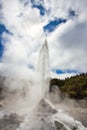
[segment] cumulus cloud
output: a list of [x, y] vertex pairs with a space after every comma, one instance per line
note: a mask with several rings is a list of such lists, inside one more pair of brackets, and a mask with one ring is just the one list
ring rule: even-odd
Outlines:
[[[55, 59], [54, 59], [52, 55], [51, 57], [53, 60], [52, 59], [52, 63], [54, 67], [55, 68], [59, 66], [59, 68], [66, 69], [75, 69], [81, 72], [83, 72], [87, 71], [86, 62], [86, 54], [87, 56], [86, 52], [87, 46], [86, 42], [87, 40], [86, 36], [87, 28], [85, 22], [83, 23], [77, 23], [77, 20], [76, 22], [69, 20], [71, 21], [69, 21], [65, 24], [60, 26], [60, 28], [56, 29], [55, 34], [52, 34], [53, 36], [51, 40], [49, 37], [51, 43], [52, 49], [50, 51], [51, 56], [53, 52]], [[54, 43], [55, 49], [53, 48], [52, 39], [55, 41]], [[53, 38], [54, 36], [54, 40]]]
[[[53, 32], [49, 32], [47, 38], [49, 46], [50, 60], [50, 65], [51, 69], [70, 70], [76, 70], [80, 72], [84, 72], [87, 71], [87, 67], [86, 66], [87, 62], [86, 58], [87, 54], [86, 53], [87, 45], [86, 40], [87, 42], [86, 32], [87, 34], [87, 15], [86, 17], [87, 9], [87, 1], [85, 0], [81, 1], [77, 0], [76, 1], [72, 0], [64, 1], [66, 0], [57, 0], [59, 1], [53, 0], [44, 0], [40, 1], [36, 0], [32, 2], [33, 1], [23, 0], [14, 0], [16, 1], [8, 0], [1, 0], [1, 16], [0, 23], [4, 24], [5, 26], [12, 34], [4, 33], [2, 34], [2, 38], [5, 39], [5, 43], [3, 43], [5, 49], [3, 54], [2, 61], [0, 65], [0, 71], [4, 71], [4, 67], [1, 66], [7, 66], [12, 65], [10, 67], [14, 69], [18, 67], [22, 69], [17, 69], [18, 73], [20, 72], [18, 70], [24, 71], [24, 73], [28, 71], [32, 71], [29, 69], [29, 65], [36, 66], [38, 58], [38, 54], [39, 48], [44, 40], [45, 38], [45, 34], [43, 30], [43, 27], [49, 23], [49, 21], [53, 20], [56, 18], [63, 18], [67, 20], [67, 22], [65, 23], [60, 24]], [[41, 4], [45, 10], [45, 14], [43, 15], [40, 14], [40, 9], [32, 7], [32, 4], [40, 5]], [[70, 9], [74, 11], [76, 15], [72, 17], [71, 17], [69, 13]], [[14, 73], [16, 72], [11, 69]]]

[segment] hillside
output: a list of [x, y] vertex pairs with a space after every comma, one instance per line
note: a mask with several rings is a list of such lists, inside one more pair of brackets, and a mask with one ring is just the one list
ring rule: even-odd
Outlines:
[[87, 73], [83, 73], [75, 76], [73, 76], [69, 78], [64, 79], [66, 80], [54, 79], [56, 78], [52, 79], [51, 78], [50, 87], [50, 92], [52, 90], [52, 86], [55, 85], [57, 85], [61, 91], [63, 93], [67, 95], [71, 98], [80, 99], [87, 98]]
[[[53, 78], [55, 79], [51, 79], [50, 84], [50, 91], [52, 91], [52, 87], [53, 85], [57, 85], [61, 91], [64, 95], [68, 95], [70, 98], [81, 99], [87, 98], [87, 73], [82, 73], [84, 74], [78, 74], [80, 75], [73, 76], [69, 78], [67, 78], [64, 80]], [[5, 80], [8, 78], [0, 76], [0, 99], [3, 99], [5, 95], [3, 94], [5, 94], [4, 91], [6, 91], [5, 82]], [[24, 84], [22, 85], [27, 84], [28, 86], [27, 82], [29, 81], [20, 81], [18, 80], [17, 82], [19, 87], [19, 83], [21, 82], [21, 84]], [[12, 81], [13, 81], [13, 79], [9, 80]]]

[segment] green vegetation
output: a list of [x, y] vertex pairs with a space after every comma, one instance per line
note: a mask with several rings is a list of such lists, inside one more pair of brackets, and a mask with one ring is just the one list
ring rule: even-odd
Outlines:
[[51, 79], [50, 87], [50, 91], [51, 91], [52, 85], [57, 85], [60, 89], [62, 93], [67, 94], [70, 98], [81, 99], [82, 99], [87, 97], [87, 73], [83, 73], [79, 75], [78, 75], [68, 78], [64, 79], [66, 80], [55, 79]]

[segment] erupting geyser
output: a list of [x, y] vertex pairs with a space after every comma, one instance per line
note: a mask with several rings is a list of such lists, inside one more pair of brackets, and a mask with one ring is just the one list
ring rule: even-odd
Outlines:
[[[20, 117], [17, 112], [17, 110], [14, 115], [13, 112], [9, 115], [7, 112], [6, 114], [8, 114], [2, 117], [2, 120], [0, 116], [0, 130], [87, 130], [83, 125], [72, 117], [67, 114], [61, 107], [61, 109], [57, 108], [59, 107], [55, 108], [48, 99], [47, 96], [49, 92], [50, 75], [49, 74], [49, 51], [47, 41], [46, 39], [40, 51], [38, 65], [38, 73], [35, 74], [39, 74], [39, 84], [37, 81], [33, 87], [32, 84], [29, 86], [32, 92], [30, 93], [28, 93], [28, 97], [32, 95], [33, 98], [35, 93], [35, 96], [36, 95], [34, 99], [30, 101], [34, 103], [34, 109], [32, 103], [29, 104], [29, 106], [25, 106], [29, 109], [30, 108], [33, 108], [32, 112], [30, 109], [27, 113], [25, 108], [22, 110], [26, 112], [25, 114], [22, 113]], [[41, 87], [41, 93], [42, 97], [40, 96], [39, 100], [36, 93], [36, 91], [34, 94], [34, 90], [36, 87], [38, 90], [38, 85], [40, 89]], [[20, 102], [21, 104], [24, 103], [25, 101], [28, 105], [29, 101], [29, 97], [27, 101], [26, 99], [28, 98], [24, 98], [24, 102], [21, 100], [21, 96], [20, 99], [18, 103]], [[38, 101], [36, 103], [35, 100], [36, 96]], [[12, 103], [12, 99], [10, 97], [11, 101]], [[22, 89], [25, 90], [25, 87]], [[15, 105], [14, 99], [13, 102]], [[12, 93], [13, 95], [14, 97], [14, 93]], [[24, 106], [26, 105], [24, 104], [22, 105]], [[21, 107], [18, 109], [22, 109]], [[19, 91], [17, 91], [18, 93], [19, 94]], [[18, 98], [19, 95], [16, 97]], [[25, 93], [23, 93], [25, 95], [26, 97]], [[16, 109], [16, 104], [15, 107]], [[33, 89], [31, 89], [32, 87]], [[32, 81], [33, 83], [33, 80]], [[12, 104], [11, 105], [12, 107]]]
[[44, 43], [42, 46], [41, 50], [40, 51], [38, 65], [38, 69], [40, 80], [40, 85], [42, 88], [42, 96], [43, 98], [46, 97], [47, 92], [48, 94], [49, 86], [49, 53], [47, 41], [46, 39]]

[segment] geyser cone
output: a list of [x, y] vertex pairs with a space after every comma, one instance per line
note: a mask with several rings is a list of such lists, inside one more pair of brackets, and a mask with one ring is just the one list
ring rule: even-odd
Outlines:
[[49, 52], [48, 47], [47, 40], [45, 40], [44, 44], [43, 44], [41, 49], [40, 52], [39, 56], [38, 69], [40, 80], [40, 84], [42, 88], [42, 96], [43, 98], [47, 96], [46, 95], [49, 89]]
[[40, 113], [41, 115], [41, 113], [44, 114], [49, 114], [47, 115], [52, 114], [56, 114], [58, 112], [50, 102], [46, 99], [42, 99], [39, 103], [36, 109], [36, 112]]
[[58, 111], [53, 107], [51, 103], [49, 103], [49, 101], [45, 99], [42, 99], [37, 106], [33, 114], [28, 117], [25, 120], [24, 125], [23, 122], [19, 129], [16, 130], [67, 130], [65, 126], [66, 125], [64, 125], [59, 121], [56, 120], [53, 115], [55, 115]]

